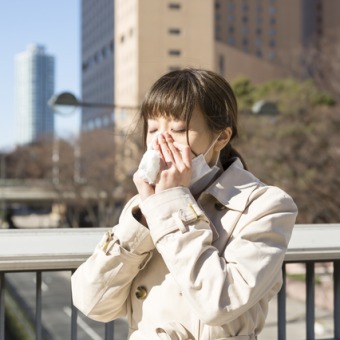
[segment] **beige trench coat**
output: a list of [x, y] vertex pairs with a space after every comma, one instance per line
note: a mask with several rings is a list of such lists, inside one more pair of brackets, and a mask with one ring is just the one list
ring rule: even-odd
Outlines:
[[[268, 302], [279, 290], [282, 284], [281, 267], [297, 214], [297, 208], [290, 196], [278, 188], [265, 185], [243, 168], [238, 158], [222, 175], [195, 200], [188, 189], [183, 187], [173, 188], [151, 196], [141, 204], [138, 196], [132, 199], [123, 210], [118, 224], [100, 242], [91, 257], [76, 270], [72, 277], [73, 302], [77, 308], [92, 319], [105, 322], [128, 315], [130, 340], [175, 339], [235, 339], [240, 340], [253, 339], [263, 328], [267, 312]], [[139, 204], [148, 222], [149, 230], [134, 219], [132, 212]]]

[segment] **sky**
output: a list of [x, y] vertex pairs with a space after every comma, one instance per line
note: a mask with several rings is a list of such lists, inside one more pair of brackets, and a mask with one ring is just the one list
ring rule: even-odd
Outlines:
[[[25, 50], [29, 44], [34, 43], [44, 45], [47, 53], [55, 57], [55, 94], [68, 91], [80, 97], [80, 0], [0, 0], [0, 150], [8, 150], [14, 145], [16, 132], [15, 119], [15, 102], [14, 61], [15, 55]], [[75, 136], [79, 130], [80, 112], [76, 111], [72, 116], [56, 116], [55, 124], [58, 135], [63, 136]]]

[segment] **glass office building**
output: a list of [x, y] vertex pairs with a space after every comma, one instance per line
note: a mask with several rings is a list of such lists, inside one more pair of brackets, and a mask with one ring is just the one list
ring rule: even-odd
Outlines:
[[[81, 59], [82, 64], [81, 79], [82, 101], [91, 103], [114, 104], [114, 0], [108, 0], [95, 1], [89, 0], [82, 0], [81, 5]], [[82, 110], [81, 129], [85, 131], [107, 126], [113, 124], [113, 110], [104, 108], [84, 108]]]
[[17, 133], [16, 140], [17, 144], [24, 144], [32, 142], [44, 136], [53, 135], [54, 131], [54, 115], [53, 111], [48, 105], [48, 101], [54, 93], [55, 65], [54, 57], [47, 54], [43, 46], [32, 44], [23, 52], [15, 56], [15, 81], [16, 103], [16, 117]]

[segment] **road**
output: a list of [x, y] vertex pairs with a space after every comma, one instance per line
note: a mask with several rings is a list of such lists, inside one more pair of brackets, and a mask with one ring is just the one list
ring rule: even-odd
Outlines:
[[[66, 340], [71, 338], [71, 305], [70, 272], [43, 272], [42, 277], [42, 321], [45, 340]], [[16, 298], [24, 308], [25, 313], [33, 324], [35, 319], [36, 287], [36, 273], [12, 273], [6, 274], [6, 282], [13, 288], [16, 293]], [[84, 316], [79, 311], [78, 318], [78, 326], [77, 331], [78, 339], [101, 340], [105, 339], [105, 324], [93, 321]], [[114, 340], [126, 340], [127, 336], [127, 326], [125, 320], [121, 319], [115, 322], [115, 329]]]

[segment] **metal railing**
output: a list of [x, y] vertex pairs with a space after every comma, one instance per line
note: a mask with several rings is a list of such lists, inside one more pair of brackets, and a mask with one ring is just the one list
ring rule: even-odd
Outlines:
[[[70, 229], [0, 230], [0, 340], [5, 340], [5, 276], [10, 273], [21, 272], [35, 272], [36, 277], [35, 300], [35, 339], [43, 339], [42, 309], [42, 273], [54, 271], [73, 271], [88, 258], [106, 230], [102, 228], [95, 229]], [[285, 258], [285, 263], [283, 267], [284, 283], [278, 297], [278, 315], [277, 319], [278, 331], [277, 339], [286, 340], [286, 263], [306, 263], [306, 339], [315, 339], [314, 325], [315, 317], [315, 301], [314, 296], [315, 278], [314, 263], [326, 261], [333, 263], [334, 308], [333, 312], [334, 326], [334, 335], [333, 339], [340, 340], [340, 224], [322, 224], [317, 225], [296, 225]], [[71, 333], [71, 339], [77, 339], [78, 312], [70, 303]], [[105, 325], [105, 339], [114, 339], [114, 322]]]
[[278, 340], [286, 340], [286, 264], [293, 263], [304, 263], [306, 267], [306, 301], [305, 308], [306, 312], [305, 316], [306, 322], [306, 339], [311, 340], [315, 340], [315, 264], [322, 262], [331, 262], [333, 273], [333, 338], [328, 340], [340, 340], [340, 224], [317, 224], [313, 225], [296, 225], [285, 258], [285, 262], [283, 266], [283, 285], [281, 290], [278, 295]]

